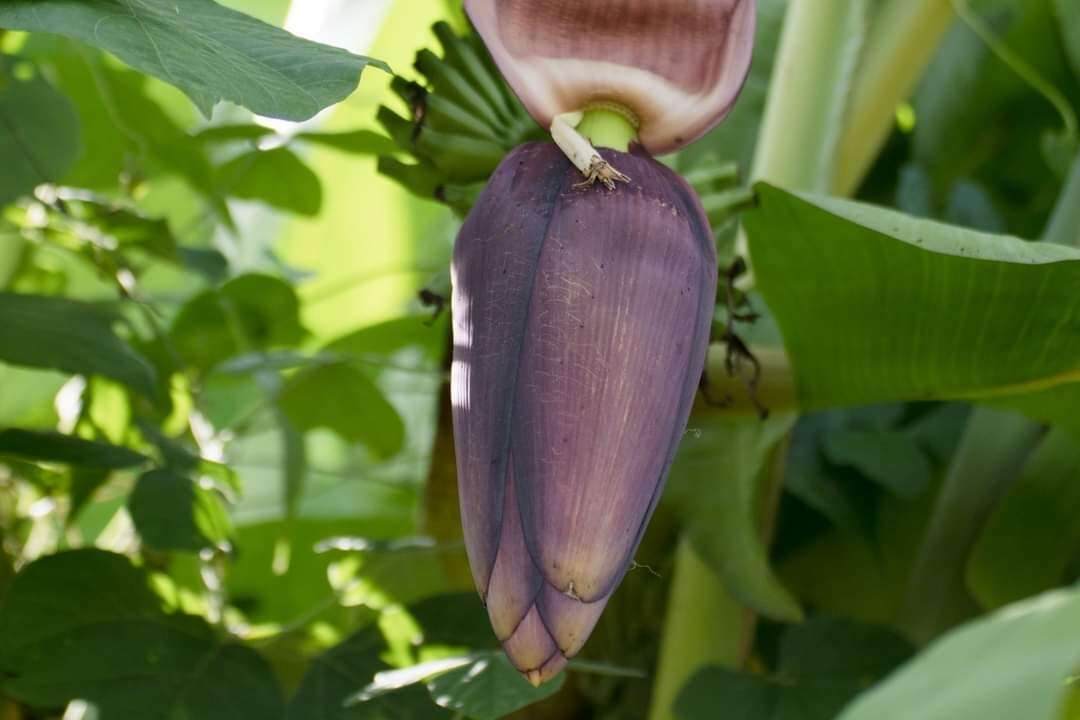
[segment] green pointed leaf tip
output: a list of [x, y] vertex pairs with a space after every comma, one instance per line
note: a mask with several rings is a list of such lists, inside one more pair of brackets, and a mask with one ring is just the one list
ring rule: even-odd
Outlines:
[[208, 118], [215, 103], [226, 99], [261, 115], [295, 121], [306, 120], [327, 107], [346, 98], [356, 87], [363, 69], [369, 64], [389, 72], [386, 63], [306, 40], [208, 0], [92, 0], [86, 3], [69, 0], [10, 0], [0, 5], [0, 27], [65, 35], [110, 52], [135, 69], [179, 87]]
[[766, 184], [757, 185], [760, 207], [745, 216], [758, 285], [781, 329], [795, 370], [802, 406], [809, 409], [887, 401], [990, 396], [1026, 392], [1080, 380], [1080, 295], [1080, 250], [971, 231], [859, 203], [792, 194]]
[[[3, 170], [0, 174], [0, 206], [32, 191], [34, 187], [42, 183], [59, 180], [76, 161], [80, 147], [80, 130], [79, 121], [71, 102], [38, 75], [27, 81], [12, 79], [0, 86], [0, 156], [3, 160]], [[0, 76], [7, 71], [0, 58]]]
[[277, 720], [285, 714], [282, 693], [269, 665], [253, 650], [224, 639], [200, 617], [165, 613], [160, 599], [149, 588], [147, 574], [122, 556], [90, 548], [43, 557], [24, 568], [12, 581], [0, 607], [0, 674], [4, 674], [4, 693], [36, 709], [58, 709], [77, 698], [96, 706], [100, 718], [199, 718], [203, 720], [236, 720], [236, 708], [244, 708], [244, 717], [253, 720]]
[[99, 305], [54, 297], [0, 292], [0, 361], [31, 367], [54, 369], [76, 374], [99, 375], [113, 379], [146, 396], [153, 396], [155, 391], [155, 374], [152, 365], [117, 334], [113, 327], [121, 322], [120, 314]]

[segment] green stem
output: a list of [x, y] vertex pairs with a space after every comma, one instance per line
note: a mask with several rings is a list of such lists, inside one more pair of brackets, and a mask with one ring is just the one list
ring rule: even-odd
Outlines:
[[761, 136], [751, 177], [801, 191], [826, 192], [829, 188], [834, 157], [849, 93], [863, 43], [870, 5], [866, 0], [815, 0], [815, 2], [791, 2], [784, 24], [762, 125]]
[[[868, 21], [870, 4], [867, 0], [818, 0], [790, 3], [785, 19], [775, 62], [751, 175], [752, 181], [764, 180], [791, 190], [823, 193], [828, 191], [834, 172], [834, 160], [843, 120]], [[751, 270], [743, 276], [740, 286], [746, 289], [753, 284], [752, 261], [745, 233], [740, 232], [736, 242], [736, 253], [747, 260]]]
[[601, 107], [586, 109], [584, 116], [576, 129], [596, 147], [604, 147], [623, 152], [628, 152], [630, 143], [636, 141], [638, 136], [637, 129], [624, 114], [612, 109]]
[[955, 18], [955, 14], [949, 0], [888, 0], [876, 14], [854, 84], [842, 135], [837, 152], [832, 188], [837, 195], [847, 196], [854, 194], [885, 143], [894, 125], [896, 108], [909, 97]]
[[979, 532], [996, 504], [1019, 473], [1043, 433], [1039, 425], [1024, 417], [985, 408], [977, 408], [968, 424], [938, 496], [926, 535], [913, 571], [901, 624], [913, 640], [920, 644], [927, 643], [949, 628], [975, 614], [978, 608], [965, 587], [966, 562]]
[[730, 595], [717, 575], [698, 555], [685, 536], [678, 545], [659, 656], [658, 671], [654, 687], [650, 720], [671, 720], [674, 716], [672, 708], [678, 693], [696, 671], [704, 665], [718, 665], [732, 669], [740, 667], [751, 626], [746, 617], [752, 614]]

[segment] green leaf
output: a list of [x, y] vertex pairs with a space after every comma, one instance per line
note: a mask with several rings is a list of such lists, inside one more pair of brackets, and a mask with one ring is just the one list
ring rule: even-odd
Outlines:
[[166, 613], [148, 586], [148, 576], [123, 556], [92, 549], [59, 553], [39, 559], [22, 570], [12, 582], [0, 608], [0, 665], [3, 692], [35, 708], [56, 709], [77, 698], [96, 706], [101, 718], [235, 720], [237, 707], [251, 720], [278, 720], [284, 711], [280, 688], [268, 664], [255, 651], [222, 638], [201, 618]]
[[281, 147], [265, 151], [256, 150], [234, 158], [218, 169], [217, 183], [224, 193], [235, 197], [262, 201], [271, 206], [306, 216], [318, 215], [322, 202], [322, 189], [320, 181], [313, 171], [288, 148]]
[[392, 155], [401, 151], [393, 140], [375, 131], [361, 129], [356, 131], [338, 132], [306, 132], [296, 135], [297, 139], [311, 143], [335, 149], [346, 153], [360, 155]]
[[0, 292], [0, 360], [17, 365], [54, 369], [76, 374], [99, 375], [116, 380], [147, 396], [153, 396], [155, 389], [155, 375], [152, 366], [128, 344], [117, 335], [113, 328], [121, 319], [117, 313], [97, 305], [61, 298]]
[[312, 718], [333, 720], [425, 720], [452, 716], [434, 707], [431, 700], [421, 687], [410, 686], [388, 694], [381, 694], [363, 703], [346, 706], [348, 699], [371, 683], [377, 673], [391, 668], [379, 658], [386, 648], [385, 640], [377, 627], [369, 625], [311, 662], [297, 691], [288, 705], [287, 720], [308, 720]]
[[560, 690], [565, 679], [565, 674], [561, 674], [552, 680], [539, 687], [534, 687], [523, 678], [500, 650], [476, 656], [470, 663], [436, 676], [427, 683], [430, 694], [439, 706], [477, 720], [498, 720], [520, 709], [549, 697]]
[[769, 456], [794, 422], [794, 417], [777, 414], [765, 421], [754, 419], [733, 420], [717, 413], [702, 412], [692, 416], [670, 473], [667, 500], [673, 503], [684, 519], [684, 528], [701, 557], [718, 573], [733, 595], [748, 606], [776, 619], [800, 620], [802, 612], [797, 602], [778, 580], [771, 568], [759, 525], [760, 507], [760, 489], [767, 481]]
[[214, 493], [198, 485], [189, 478], [167, 470], [154, 470], [141, 475], [128, 501], [128, 509], [137, 531], [147, 545], [162, 551], [198, 552], [203, 549], [220, 547], [228, 538], [230, 531], [228, 516], [219, 497]]
[[346, 363], [333, 363], [299, 371], [286, 382], [278, 397], [277, 403], [298, 429], [304, 432], [317, 428], [327, 428], [349, 442], [365, 442], [374, 452], [383, 457], [391, 455], [401, 449], [404, 441], [405, 428], [402, 419], [375, 384], [360, 370]]
[[929, 459], [909, 435], [898, 431], [849, 430], [828, 435], [825, 440], [824, 449], [830, 461], [837, 465], [854, 467], [868, 478], [887, 488], [899, 497], [910, 498], [920, 495], [927, 487], [931, 478], [932, 469]]
[[262, 115], [296, 121], [308, 119], [324, 108], [346, 98], [356, 87], [362, 70], [369, 63], [388, 71], [384, 63], [306, 40], [208, 0], [95, 0], [86, 3], [69, 0], [9, 0], [0, 7], [0, 27], [65, 35], [106, 50], [138, 70], [172, 84], [184, 91], [208, 118], [215, 103], [226, 99]]
[[307, 334], [299, 320], [299, 301], [292, 286], [280, 278], [259, 274], [248, 274], [231, 279], [219, 288], [201, 293], [187, 302], [174, 320], [170, 333], [171, 342], [186, 362], [201, 370], [207, 370], [225, 359], [244, 352], [278, 346], [296, 345]]
[[[0, 86], [0, 158], [4, 159], [4, 168], [0, 176], [0, 207], [27, 193], [40, 183], [58, 181], [76, 161], [80, 146], [80, 130], [78, 118], [70, 101], [36, 74], [31, 80], [23, 81], [12, 78]], [[0, 59], [0, 74], [5, 73], [4, 62]]]
[[134, 467], [148, 462], [149, 458], [128, 448], [84, 439], [55, 432], [8, 428], [0, 430], [0, 455], [11, 455], [29, 460], [62, 463], [89, 469], [110, 470]]
[[909, 657], [913, 650], [904, 639], [885, 629], [834, 618], [820, 617], [787, 629], [781, 642], [779, 665], [772, 676], [766, 677], [715, 667], [702, 668], [684, 687], [675, 702], [675, 715], [682, 720], [703, 720], [716, 717], [716, 707], [723, 707], [726, 720], [834, 720], [838, 712], [856, 695]]
[[1080, 379], [1080, 297], [1073, 290], [1080, 285], [1080, 251], [1061, 246], [1027, 243], [1016, 238], [990, 235], [912, 218], [892, 211], [841, 200], [800, 196], [760, 183], [758, 209], [745, 215], [758, 284], [779, 325], [794, 367], [801, 404], [808, 409], [896, 400], [974, 397], [1023, 393]]
[[983, 529], [968, 561], [967, 578], [969, 588], [984, 606], [994, 608], [1058, 586], [1066, 580], [1070, 563], [1080, 549], [1080, 447], [1080, 441], [1061, 430], [1053, 430], [1044, 438]]
[[1058, 16], [1065, 42], [1066, 49], [1071, 61], [1074, 73], [1080, 78], [1080, 12], [1075, 4], [1067, 0], [1054, 0], [1056, 12]]
[[1080, 588], [1053, 592], [1002, 609], [987, 617], [966, 624], [944, 636], [880, 684], [858, 698], [838, 720], [907, 720], [915, 707], [920, 720], [986, 720], [990, 718], [1023, 718], [1027, 720], [1059, 720], [1067, 689], [1066, 681], [1080, 662], [1080, 647], [1076, 642], [1080, 619]]

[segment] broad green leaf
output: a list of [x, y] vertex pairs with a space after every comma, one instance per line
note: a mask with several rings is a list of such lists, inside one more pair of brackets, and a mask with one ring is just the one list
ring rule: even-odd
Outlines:
[[136, 467], [150, 460], [144, 455], [124, 447], [84, 439], [55, 432], [8, 428], [0, 430], [0, 455], [9, 455], [29, 460], [61, 463], [89, 469], [109, 470]]
[[[29, 193], [39, 184], [58, 181], [76, 161], [80, 146], [80, 132], [79, 121], [71, 102], [36, 74], [32, 79], [24, 81], [12, 78], [0, 84], [0, 156], [3, 160], [3, 170], [0, 174], [0, 207], [20, 196]], [[0, 58], [0, 77], [7, 71]]]
[[1050, 431], [1031, 456], [1019, 477], [1002, 500], [983, 529], [968, 561], [967, 570], [968, 587], [984, 606], [995, 608], [1058, 586], [1066, 580], [1068, 566], [1080, 549], [1080, 445], [1080, 441], [1061, 430]]
[[1066, 50], [1069, 55], [1074, 72], [1080, 77], [1080, 11], [1075, 4], [1067, 0], [1054, 0], [1056, 10], [1065, 42]]
[[725, 720], [834, 720], [838, 712], [854, 697], [912, 655], [912, 648], [903, 638], [883, 628], [858, 624], [837, 618], [818, 617], [787, 629], [781, 642], [779, 664], [774, 673], [768, 676], [753, 675], [716, 667], [703, 668], [689, 681], [676, 700], [674, 711], [679, 720], [704, 720], [716, 717], [716, 707], [723, 707]]
[[281, 147], [265, 151], [256, 150], [233, 158], [218, 170], [217, 183], [223, 192], [234, 197], [262, 201], [274, 207], [306, 216], [318, 215], [322, 201], [322, 190], [319, 178], [297, 155], [287, 148]]
[[141, 475], [128, 500], [128, 509], [136, 529], [146, 544], [160, 551], [198, 552], [203, 549], [220, 547], [227, 539], [230, 531], [228, 516], [220, 498], [213, 492], [201, 487], [189, 478], [168, 470], [154, 470]]
[[122, 556], [95, 550], [77, 550], [44, 557], [23, 569], [11, 583], [0, 607], [0, 686], [5, 694], [35, 708], [56, 709], [77, 698], [95, 705], [102, 718], [235, 720], [238, 706], [250, 720], [277, 720], [285, 711], [280, 688], [269, 666], [255, 651], [220, 637], [202, 618], [164, 612], [160, 599], [149, 590], [147, 574]]
[[692, 416], [670, 473], [667, 498], [684, 518], [685, 529], [702, 558], [718, 573], [733, 595], [748, 606], [770, 617], [785, 620], [799, 620], [802, 614], [797, 602], [776, 578], [771, 568], [760, 528], [760, 489], [767, 481], [769, 457], [794, 421], [794, 417], [778, 414], [763, 422], [755, 418], [738, 420], [705, 411]]
[[291, 346], [301, 341], [306, 333], [299, 320], [299, 301], [292, 286], [283, 280], [263, 274], [248, 274], [231, 279], [219, 288], [201, 293], [187, 302], [174, 320], [170, 333], [172, 343], [185, 361], [201, 370], [206, 370], [228, 358], [241, 353], [278, 346]]
[[390, 456], [400, 449], [404, 440], [405, 428], [401, 418], [379, 389], [362, 371], [347, 363], [335, 363], [302, 370], [287, 380], [278, 397], [278, 405], [298, 429], [305, 432], [317, 428], [328, 428], [347, 441], [365, 443], [380, 456]]
[[520, 709], [549, 697], [558, 691], [565, 680], [565, 674], [561, 674], [552, 680], [539, 687], [532, 687], [510, 663], [500, 650], [477, 656], [468, 664], [439, 675], [428, 681], [427, 686], [432, 698], [439, 706], [477, 720], [498, 720]]
[[296, 37], [285, 31], [207, 0], [93, 0], [87, 3], [70, 0], [10, 0], [0, 7], [0, 27], [65, 35], [106, 50], [138, 70], [172, 84], [184, 91], [207, 117], [218, 100], [228, 100], [263, 115], [290, 120], [304, 120], [348, 96], [356, 87], [362, 70], [369, 63], [388, 71], [384, 63]]
[[1059, 720], [1067, 689], [1066, 679], [1075, 672], [1080, 656], [1077, 633], [1080, 628], [1080, 588], [1049, 593], [1004, 608], [991, 615], [966, 624], [944, 636], [881, 683], [862, 695], [840, 716], [839, 720], [908, 720], [916, 707], [919, 720], [986, 720], [993, 719]]
[[148, 362], [115, 333], [113, 326], [120, 322], [120, 315], [98, 305], [55, 297], [7, 293], [0, 293], [0, 361], [31, 367], [54, 369], [76, 374], [101, 375], [118, 381], [147, 396], [153, 396], [155, 387], [154, 371]]
[[801, 404], [808, 409], [883, 401], [992, 396], [1023, 393], [1080, 379], [1080, 296], [1073, 290], [1080, 285], [1080, 251], [1061, 246], [1027, 243], [1016, 238], [988, 235], [918, 219], [876, 207], [834, 199], [797, 196], [762, 183], [758, 187], [760, 207], [745, 217], [759, 286], [779, 324], [794, 367]]

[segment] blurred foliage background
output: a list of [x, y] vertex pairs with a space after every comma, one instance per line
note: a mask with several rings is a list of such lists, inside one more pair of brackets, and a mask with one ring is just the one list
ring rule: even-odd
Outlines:
[[[752, 273], [729, 290], [761, 317], [745, 324], [720, 297], [708, 373], [665, 496], [628, 575], [583, 653], [557, 681], [533, 690], [502, 659], [470, 581], [458, 521], [447, 381], [449, 260], [456, 229], [491, 170], [511, 147], [543, 136], [499, 78], [455, 0], [204, 0], [76, 3], [9, 0], [0, 13], [0, 719], [267, 718], [707, 718], [801, 720], [914, 718], [1060, 720], [1080, 717], [1080, 310], [1080, 166], [1076, 110], [1080, 105], [1080, 9], [1069, 0], [760, 0], [755, 62], [739, 105], [722, 125], [669, 162], [696, 186], [715, 228], [725, 271], [737, 253], [752, 258]], [[761, 374], [745, 359], [726, 370], [733, 336], [754, 354]]]

